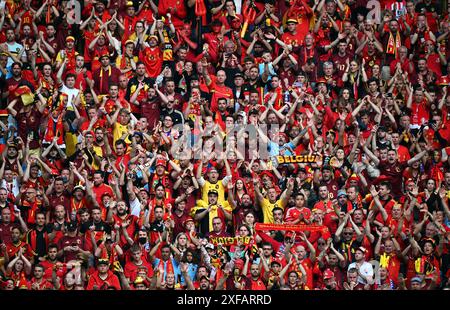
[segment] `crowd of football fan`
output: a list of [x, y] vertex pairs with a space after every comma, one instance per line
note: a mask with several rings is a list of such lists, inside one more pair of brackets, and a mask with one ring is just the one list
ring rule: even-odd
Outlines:
[[426, 290], [450, 288], [449, 248], [450, 232], [450, 95], [447, 88], [450, 82], [450, 6], [447, 1], [425, 0], [163, 0], [43, 0], [1, 0], [0, 5], [0, 289], [57, 290], [198, 290]]

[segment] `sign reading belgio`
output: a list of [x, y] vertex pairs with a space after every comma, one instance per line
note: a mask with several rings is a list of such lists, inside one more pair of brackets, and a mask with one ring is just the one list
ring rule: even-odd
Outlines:
[[252, 241], [252, 237], [251, 237], [245, 236], [247, 237], [211, 237], [209, 238], [211, 243], [216, 246], [219, 244], [226, 246], [236, 245], [240, 242], [244, 245], [248, 245], [253, 242]]
[[276, 156], [277, 162], [278, 164], [297, 163], [315, 163], [321, 161], [322, 157], [319, 155], [315, 155], [311, 154], [313, 155], [306, 155], [286, 156]]

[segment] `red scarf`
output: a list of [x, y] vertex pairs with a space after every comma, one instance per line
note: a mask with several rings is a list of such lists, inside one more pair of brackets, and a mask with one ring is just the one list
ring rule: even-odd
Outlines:
[[58, 137], [57, 144], [60, 145], [64, 144], [64, 130], [62, 118], [62, 114], [59, 114], [58, 118], [56, 122], [55, 121], [51, 115], [48, 120], [47, 130], [44, 139], [44, 141], [51, 143], [51, 142], [56, 135]]
[[46, 24], [50, 24], [51, 22], [52, 11], [52, 7], [51, 5], [47, 5], [46, 19], [44, 20], [46, 20]]
[[273, 106], [277, 110], [281, 108], [282, 104], [282, 98], [283, 100], [282, 91], [282, 87], [279, 87], [272, 92], [268, 92], [264, 97], [264, 103], [268, 102], [271, 98], [274, 93], [276, 94], [276, 99]]
[[[77, 218], [79, 221], [78, 211], [86, 206], [84, 199], [83, 199], [78, 203], [75, 202], [75, 198], [72, 197], [70, 201], [70, 209], [71, 207], [70, 213], [72, 213], [75, 211], [77, 214]], [[106, 211], [103, 210], [106, 208], [102, 208], [102, 219], [106, 218]], [[103, 213], [105, 213], [105, 215], [103, 218]]]
[[386, 54], [394, 54], [397, 59], [397, 57], [398, 47], [399, 49], [401, 45], [401, 41], [400, 34], [397, 30], [395, 37], [395, 41], [392, 32], [389, 33], [389, 37], [386, 50]]
[[35, 224], [35, 215], [39, 207], [38, 201], [36, 199], [35, 201], [31, 203], [26, 200], [24, 200], [22, 204], [22, 206], [27, 207], [29, 207], [27, 211], [27, 224]]
[[[36, 230], [31, 230], [29, 234], [29, 239], [30, 245], [33, 251], [35, 251], [37, 246], [37, 234]], [[48, 233], [44, 231], [44, 238], [46, 246], [46, 250], [49, 243]]]
[[65, 53], [68, 60], [68, 62], [66, 65], [66, 72], [71, 71], [69, 70], [74, 70], [76, 67], [76, 56], [77, 54], [74, 49], [71, 51], [65, 49]]
[[[158, 266], [158, 270], [160, 266], [161, 267], [164, 268], [164, 278], [165, 278], [168, 273], [174, 273], [174, 269], [171, 258], [170, 257], [167, 261], [166, 266], [165, 265], [163, 260], [161, 258]], [[167, 267], [165, 268], [163, 267]]]

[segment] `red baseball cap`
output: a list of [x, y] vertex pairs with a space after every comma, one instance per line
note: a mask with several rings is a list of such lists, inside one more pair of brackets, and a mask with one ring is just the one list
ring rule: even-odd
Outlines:
[[273, 181], [273, 177], [272, 173], [266, 170], [265, 170], [260, 173], [261, 180], [263, 176], [267, 176], [271, 178]]
[[104, 57], [108, 57], [109, 58], [110, 57], [109, 53], [105, 51], [106, 52], [104, 52], [100, 55], [99, 59], [102, 59]]
[[324, 280], [327, 279], [333, 278], [335, 276], [334, 272], [330, 269], [326, 269], [323, 274], [323, 278]]
[[183, 222], [184, 227], [188, 222], [194, 222], [194, 219], [190, 216], [186, 217], [186, 218]]
[[158, 159], [156, 162], [156, 166], [160, 166], [159, 165], [166, 167], [166, 161], [163, 159]]
[[411, 183], [415, 184], [413, 183], [415, 183], [413, 179], [412, 178], [408, 178], [405, 182], [405, 185], [407, 185]]
[[279, 258], [275, 258], [271, 263], [271, 265], [276, 264], [280, 264], [278, 265], [282, 266], [281, 260]]
[[375, 179], [372, 183], [373, 185], [377, 185], [384, 181], [388, 181], [391, 179], [387, 176], [385, 175], [380, 175], [379, 177]]
[[244, 266], [245, 263], [244, 262], [242, 259], [236, 259], [234, 264], [235, 268], [239, 268], [237, 269], [242, 270]]

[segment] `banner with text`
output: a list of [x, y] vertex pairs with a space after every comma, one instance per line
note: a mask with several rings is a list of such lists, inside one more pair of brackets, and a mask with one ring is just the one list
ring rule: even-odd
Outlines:
[[270, 224], [256, 223], [255, 228], [255, 230], [260, 231], [271, 230], [292, 231], [298, 232], [301, 231], [309, 231], [311, 232], [322, 231], [322, 232], [326, 230], [326, 227], [323, 225], [296, 225], [274, 224]]

